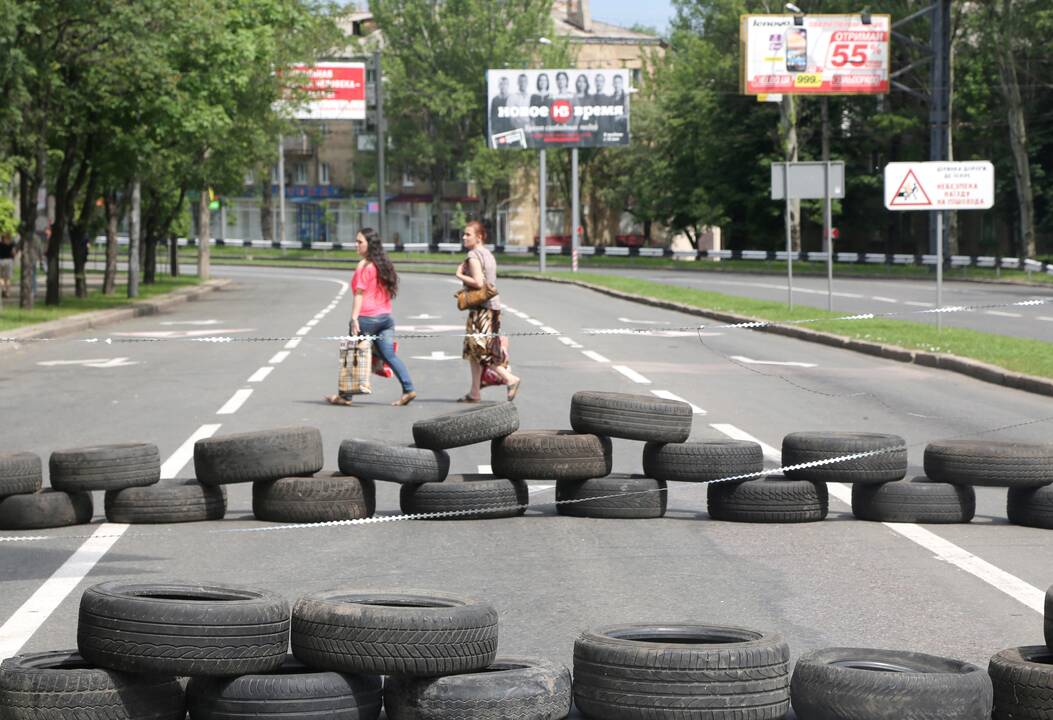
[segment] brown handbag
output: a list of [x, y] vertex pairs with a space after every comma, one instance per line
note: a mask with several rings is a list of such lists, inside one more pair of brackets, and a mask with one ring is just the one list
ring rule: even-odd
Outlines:
[[474, 289], [462, 289], [455, 294], [458, 310], [462, 311], [476, 308], [482, 305], [498, 294], [497, 288], [492, 283], [486, 282], [482, 288]]

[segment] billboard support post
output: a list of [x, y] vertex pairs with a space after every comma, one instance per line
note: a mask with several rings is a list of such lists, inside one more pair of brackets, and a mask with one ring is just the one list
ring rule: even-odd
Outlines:
[[579, 163], [578, 148], [574, 146], [571, 150], [572, 198], [572, 208], [571, 249], [571, 258], [572, 272], [577, 272], [578, 266], [578, 230], [580, 222], [579, 173]]
[[789, 161], [783, 164], [783, 182], [785, 202], [785, 229], [787, 260], [788, 294], [788, 306], [792, 311], [793, 307], [792, 245], [791, 212], [791, 205], [789, 187]]
[[284, 247], [286, 229], [285, 182], [284, 153], [283, 141], [281, 135], [279, 135], [278, 150], [279, 150], [278, 165], [279, 206], [278, 240], [281, 247]]
[[937, 262], [936, 266], [937, 280], [937, 321], [938, 331], [942, 331], [942, 312], [938, 312], [942, 307], [943, 255], [943, 210], [935, 211], [935, 225], [937, 241], [936, 246], [936, 250]]
[[824, 248], [827, 254], [828, 300], [828, 310], [833, 312], [833, 238], [831, 230], [832, 226], [832, 203], [830, 193], [830, 163], [827, 159], [824, 164]]
[[539, 152], [539, 239], [538, 243], [539, 257], [539, 271], [543, 274], [546, 270], [546, 251], [545, 232], [547, 209], [547, 200], [546, 196], [547, 186], [547, 164], [546, 151], [543, 147]]
[[[385, 149], [386, 141], [384, 123], [381, 58], [381, 54], [378, 50], [373, 53], [375, 77], [375, 90], [377, 121], [377, 173], [378, 195], [378, 230], [382, 241], [386, 242], [390, 241], [386, 234], [386, 206]], [[441, 187], [440, 189], [440, 203], [441, 201]]]

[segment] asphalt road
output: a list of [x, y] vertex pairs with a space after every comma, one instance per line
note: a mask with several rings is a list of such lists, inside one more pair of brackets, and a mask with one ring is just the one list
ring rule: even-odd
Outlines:
[[[229, 513], [225, 521], [176, 526], [102, 526], [102, 494], [96, 493], [96, 525], [47, 531], [50, 541], [0, 543], [0, 653], [74, 647], [78, 597], [86, 586], [106, 579], [211, 581], [268, 587], [293, 600], [301, 593], [338, 587], [442, 590], [486, 598], [501, 612], [500, 653], [534, 654], [571, 664], [574, 637], [587, 628], [609, 623], [687, 620], [780, 630], [794, 655], [834, 645], [895, 648], [945, 655], [983, 664], [1001, 648], [1042, 642], [1041, 594], [1053, 581], [1053, 546], [1046, 532], [1006, 524], [1004, 490], [978, 488], [978, 516], [969, 526], [891, 526], [854, 520], [846, 503], [833, 497], [826, 522], [800, 525], [754, 525], [708, 520], [703, 485], [670, 483], [668, 515], [662, 520], [608, 521], [560, 517], [554, 513], [552, 483], [531, 482], [531, 510], [522, 518], [482, 521], [421, 521], [307, 530], [252, 532], [270, 525], [252, 519], [250, 487], [229, 485]], [[351, 436], [411, 443], [411, 422], [458, 409], [453, 400], [467, 390], [467, 368], [459, 358], [463, 316], [454, 309], [450, 277], [404, 274], [395, 309], [402, 331], [441, 332], [443, 337], [401, 340], [400, 349], [418, 387], [419, 399], [405, 409], [388, 406], [400, 394], [396, 381], [379, 381], [374, 395], [349, 408], [327, 406], [321, 397], [336, 388], [336, 346], [322, 337], [345, 333], [351, 295], [338, 296], [350, 273], [221, 268], [236, 284], [164, 315], [140, 318], [75, 337], [0, 353], [1, 450], [38, 452], [103, 443], [149, 441], [158, 444], [168, 476], [193, 477], [193, 464], [179, 449], [195, 436], [299, 425], [317, 426], [323, 433], [327, 469], [335, 469], [338, 443]], [[569, 428], [569, 398], [580, 389], [670, 394], [695, 404], [693, 438], [751, 436], [770, 446], [767, 459], [776, 463], [782, 436], [794, 430], [894, 431], [907, 439], [913, 472], [919, 473], [926, 442], [961, 435], [1048, 442], [1053, 421], [1053, 400], [932, 369], [902, 364], [768, 334], [739, 330], [704, 335], [661, 333], [662, 328], [691, 325], [696, 318], [626, 302], [568, 286], [501, 280], [506, 333], [547, 333], [511, 337], [512, 362], [524, 381], [517, 402], [523, 428]], [[488, 445], [452, 450], [452, 472], [473, 472], [490, 462]], [[640, 472], [642, 443], [615, 440], [614, 471]], [[57, 571], [95, 531], [112, 536], [88, 544], [101, 547], [99, 562]], [[397, 487], [380, 487], [379, 513], [397, 514]], [[651, 336], [591, 333], [627, 325], [659, 331]], [[186, 335], [239, 338], [240, 342], [186, 342]]]
[[[1053, 287], [953, 281], [945, 278], [954, 275], [952, 270], [945, 277], [942, 306], [966, 306], [1007, 305], [1033, 299], [1044, 299], [1052, 304], [1034, 306], [994, 307], [963, 312], [941, 314], [944, 326], [966, 328], [986, 332], [1053, 342]], [[897, 319], [937, 324], [937, 315], [923, 311], [936, 308], [936, 292], [935, 275], [932, 280], [838, 278], [834, 277], [834, 311], [848, 314], [867, 313], [897, 313]], [[785, 276], [659, 270], [634, 270], [604, 269], [605, 274], [623, 274], [655, 281], [737, 296], [787, 302], [787, 284]], [[828, 287], [826, 277], [795, 276], [793, 298], [797, 305], [827, 309]]]

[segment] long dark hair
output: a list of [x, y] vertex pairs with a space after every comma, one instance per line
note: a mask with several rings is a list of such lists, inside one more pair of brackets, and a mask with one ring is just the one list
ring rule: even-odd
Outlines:
[[365, 258], [375, 266], [380, 284], [384, 287], [391, 299], [396, 297], [398, 290], [398, 277], [392, 262], [386, 254], [381, 238], [376, 230], [368, 228], [362, 228], [359, 232], [367, 242], [367, 250]]

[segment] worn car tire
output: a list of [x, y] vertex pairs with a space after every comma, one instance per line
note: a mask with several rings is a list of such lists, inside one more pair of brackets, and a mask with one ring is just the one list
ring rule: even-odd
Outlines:
[[340, 473], [333, 473], [328, 475], [311, 477], [293, 477], [253, 483], [252, 506], [254, 515], [261, 520], [288, 523], [313, 523], [361, 519], [371, 517], [375, 510], [375, 486], [373, 480], [363, 480]]
[[968, 523], [974, 518], [976, 503], [975, 492], [971, 486], [952, 484], [934, 481], [924, 476], [874, 485], [856, 484], [852, 486], [852, 510], [855, 517], [862, 520], [882, 522], [922, 523]]
[[648, 395], [591, 391], [578, 391], [572, 397], [570, 416], [571, 427], [578, 433], [665, 443], [678, 443], [686, 441], [690, 435], [693, 415], [691, 406], [685, 402], [658, 398]]
[[667, 493], [666, 482], [641, 475], [613, 474], [606, 477], [577, 481], [559, 480], [556, 484], [556, 502], [556, 510], [559, 515], [590, 518], [646, 519], [663, 517], [667, 507]]
[[80, 654], [97, 666], [128, 672], [221, 676], [273, 671], [278, 668], [286, 655], [290, 622], [289, 606], [285, 599], [267, 591], [246, 588], [112, 582], [90, 586], [81, 597], [77, 635]]
[[275, 480], [284, 477], [315, 474], [323, 468], [323, 449], [321, 432], [315, 427], [289, 427], [225, 435], [198, 440], [194, 447], [194, 462], [197, 479], [202, 483], [208, 485]]
[[414, 483], [441, 482], [447, 478], [450, 462], [449, 455], [444, 451], [401, 445], [394, 445], [379, 441], [360, 439], [347, 439], [341, 443], [338, 456], [338, 466], [344, 474], [366, 479], [400, 483]]
[[7, 658], [0, 665], [0, 716], [7, 720], [81, 720], [98, 718], [108, 720], [184, 720], [186, 714], [182, 687], [174, 676], [143, 675], [125, 674], [92, 666], [73, 649], [26, 654]]
[[281, 667], [268, 674], [249, 674], [233, 678], [192, 677], [185, 689], [190, 720], [244, 720], [248, 718], [280, 718], [284, 720], [377, 720], [382, 706], [382, 682], [379, 676], [348, 674], [310, 669], [291, 656], [287, 656]]
[[791, 694], [794, 710], [802, 720], [898, 720], [905, 717], [914, 720], [988, 720], [992, 705], [992, 682], [982, 668], [956, 660], [912, 652], [851, 648], [827, 648], [807, 653], [799, 658], [791, 680]]
[[740, 482], [727, 482], [711, 483], [707, 488], [707, 511], [712, 519], [724, 521], [758, 523], [795, 523], [823, 521], [828, 513], [828, 491], [825, 483], [803, 480], [792, 480], [779, 475], [769, 478]]
[[385, 593], [336, 590], [307, 594], [298, 600], [293, 609], [291, 644], [293, 654], [310, 667], [337, 671], [392, 675], [429, 676], [451, 675], [482, 670], [492, 663], [496, 655], [498, 622], [497, 613], [492, 606], [473, 599], [434, 593]]
[[0, 500], [0, 530], [20, 530], [43, 529], [90, 523], [94, 513], [92, 495], [88, 492], [77, 492], [69, 493], [48, 488], [35, 493], [12, 495]]
[[1053, 650], [1053, 586], [1046, 591], [1044, 610], [1044, 635], [1047, 647]]
[[1010, 523], [1023, 526], [1047, 529], [1053, 529], [1053, 486], [1009, 488], [1007, 492], [1007, 517]]
[[732, 440], [708, 440], [695, 442], [671, 443], [661, 443], [647, 442], [643, 452], [643, 471], [649, 477], [669, 481], [694, 482], [705, 482], [762, 472], [764, 463], [762, 449], [757, 442]]
[[388, 720], [560, 720], [569, 715], [572, 699], [572, 682], [569, 670], [561, 665], [537, 658], [499, 657], [483, 671], [436, 678], [412, 678], [393, 676], [386, 681], [384, 692], [384, 704]]
[[885, 450], [892, 450], [874, 455], [807, 468], [786, 471], [786, 476], [793, 479], [827, 482], [862, 483], [877, 483], [894, 481], [904, 478], [907, 471], [907, 450], [905, 441], [900, 436], [888, 434], [822, 431], [818, 432], [794, 432], [785, 436], [782, 445], [782, 465], [786, 467], [815, 461], [826, 460], [857, 453]]
[[226, 492], [223, 487], [205, 486], [195, 480], [188, 480], [105, 492], [104, 502], [106, 518], [109, 522], [122, 523], [175, 523], [217, 520], [224, 518], [226, 508]]
[[1053, 445], [973, 440], [944, 440], [928, 443], [924, 453], [924, 467], [926, 475], [935, 480], [957, 484], [998, 487], [1035, 487], [1053, 483]]
[[8, 453], [0, 453], [0, 498], [10, 495], [18, 494], [33, 493], [41, 489], [42, 483], [42, 462], [40, 457], [33, 453], [25, 452], [12, 452]]
[[145, 443], [129, 443], [86, 447], [55, 451], [51, 455], [49, 461], [51, 488], [68, 492], [114, 490], [152, 485], [160, 481], [160, 464], [159, 451], [156, 445]]
[[417, 447], [435, 450], [444, 450], [479, 443], [508, 435], [519, 429], [519, 414], [513, 402], [500, 402], [498, 403], [485, 403], [467, 410], [435, 417], [415, 422], [412, 427], [414, 442]]
[[772, 720], [784, 718], [789, 709], [789, 648], [780, 635], [739, 628], [689, 624], [607, 626], [583, 633], [574, 644], [574, 703], [586, 717], [601, 720], [667, 720], [700, 719]]
[[990, 659], [988, 670], [993, 685], [994, 699], [993, 711], [990, 717], [994, 720], [1048, 720], [1053, 714], [1053, 650], [1044, 645], [1011, 648], [1000, 651]]
[[449, 475], [443, 483], [405, 484], [400, 489], [400, 508], [403, 513], [412, 514], [455, 512], [459, 514], [427, 519], [454, 520], [502, 518], [524, 515], [529, 503], [529, 489], [523, 480], [508, 480], [482, 474]]
[[567, 430], [529, 430], [517, 432], [491, 442], [491, 464], [495, 475], [512, 479], [565, 480], [582, 480], [610, 475], [612, 464], [612, 447], [609, 437], [590, 434], [581, 434]]

